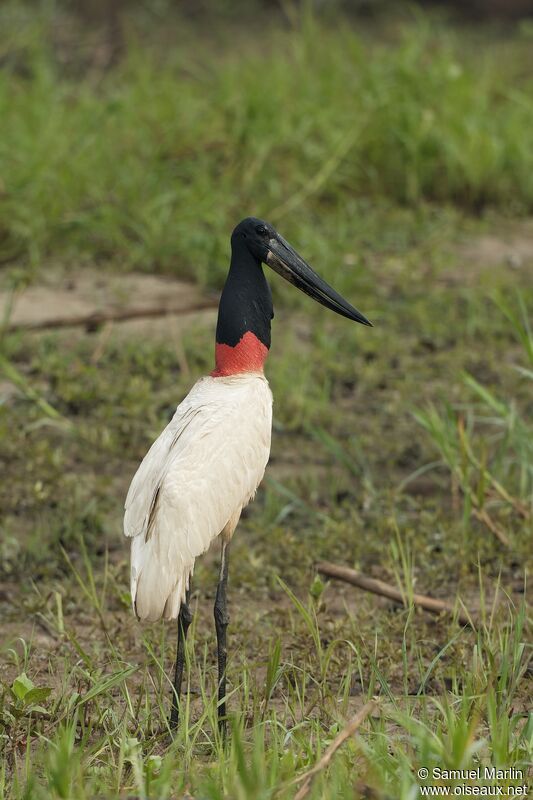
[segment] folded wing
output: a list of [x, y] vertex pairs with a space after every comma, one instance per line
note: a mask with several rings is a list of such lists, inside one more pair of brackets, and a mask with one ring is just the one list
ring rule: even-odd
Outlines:
[[242, 509], [254, 494], [263, 476], [270, 450], [272, 396], [265, 378], [257, 373], [219, 378], [204, 378], [198, 381], [177, 410], [172, 420], [148, 451], [132, 481], [125, 504], [124, 533], [132, 538], [131, 565], [131, 589], [133, 605], [138, 617], [145, 620], [170, 619], [177, 617], [196, 559], [229, 524], [235, 525]]

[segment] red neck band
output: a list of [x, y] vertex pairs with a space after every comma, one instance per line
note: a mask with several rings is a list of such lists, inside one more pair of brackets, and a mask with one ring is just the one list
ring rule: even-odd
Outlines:
[[251, 331], [247, 331], [235, 346], [225, 344], [215, 343], [215, 369], [210, 373], [212, 377], [222, 377], [247, 372], [262, 372], [264, 363], [268, 354], [268, 348]]

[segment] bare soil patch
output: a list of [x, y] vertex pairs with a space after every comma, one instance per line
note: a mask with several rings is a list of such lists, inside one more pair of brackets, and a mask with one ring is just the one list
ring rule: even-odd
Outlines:
[[[67, 277], [52, 273], [48, 275], [46, 283], [33, 285], [20, 292], [11, 293], [5, 290], [0, 292], [0, 306], [7, 315], [6, 324], [13, 328], [40, 330], [57, 327], [77, 327], [94, 329], [102, 318], [105, 325], [119, 325], [122, 333], [136, 332], [153, 336], [168, 335], [169, 324], [174, 329], [183, 316], [189, 326], [192, 319], [212, 322], [216, 317], [217, 296], [203, 292], [196, 285], [168, 277], [137, 273], [113, 274], [92, 269], [84, 269]], [[95, 319], [95, 325], [90, 324], [91, 318]]]

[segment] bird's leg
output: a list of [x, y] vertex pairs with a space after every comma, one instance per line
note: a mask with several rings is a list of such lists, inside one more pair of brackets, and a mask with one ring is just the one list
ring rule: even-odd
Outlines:
[[185, 601], [181, 603], [178, 619], [178, 633], [174, 685], [172, 691], [172, 701], [170, 721], [170, 726], [173, 730], [177, 727], [179, 719], [179, 709], [180, 697], [185, 661], [185, 650], [187, 633], [193, 617], [189, 607], [190, 590], [187, 590]]
[[214, 614], [217, 638], [218, 672], [218, 718], [219, 728], [224, 738], [226, 734], [226, 662], [227, 654], [226, 631], [229, 620], [227, 609], [226, 596], [229, 561], [229, 542], [222, 541], [220, 572], [214, 608]]

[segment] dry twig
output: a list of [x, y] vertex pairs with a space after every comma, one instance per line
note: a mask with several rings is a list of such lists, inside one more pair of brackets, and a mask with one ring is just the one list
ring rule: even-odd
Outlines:
[[[329, 577], [344, 581], [365, 590], [392, 600], [406, 606], [406, 600], [403, 594], [396, 588], [380, 580], [368, 577], [349, 568], [327, 562], [320, 562], [317, 566], [318, 572]], [[452, 603], [419, 594], [412, 594], [412, 600], [415, 605], [433, 613], [445, 612], [450, 614], [454, 614], [454, 608]], [[460, 624], [467, 625], [473, 625], [470, 614], [458, 610], [457, 617]]]
[[317, 774], [328, 766], [334, 755], [344, 742], [354, 734], [365, 720], [377, 706], [377, 700], [371, 700], [364, 705], [352, 718], [325, 751], [323, 755], [313, 767], [294, 781], [294, 783], [304, 782], [296, 794], [294, 800], [303, 800], [309, 794], [314, 778]]
[[8, 325], [5, 330], [8, 333], [23, 330], [33, 331], [82, 326], [86, 327], [88, 331], [95, 331], [103, 324], [107, 322], [120, 322], [134, 319], [151, 318], [174, 315], [183, 315], [203, 310], [214, 309], [218, 307], [218, 300], [207, 299], [187, 306], [177, 307], [168, 307], [162, 306], [142, 308], [131, 308], [113, 309], [105, 311], [99, 311], [84, 315], [53, 318], [32, 323], [13, 323]]

